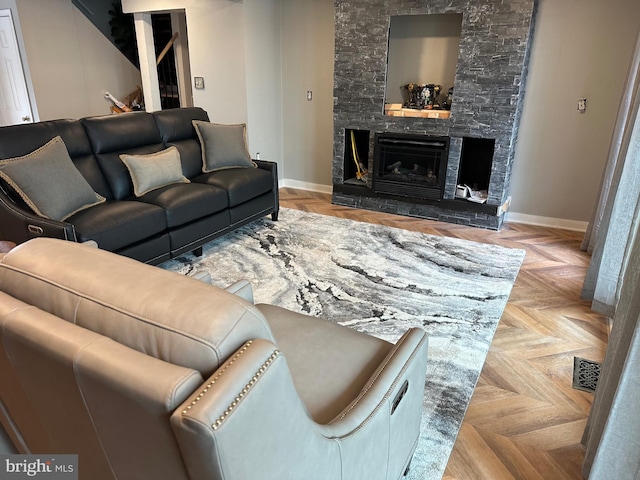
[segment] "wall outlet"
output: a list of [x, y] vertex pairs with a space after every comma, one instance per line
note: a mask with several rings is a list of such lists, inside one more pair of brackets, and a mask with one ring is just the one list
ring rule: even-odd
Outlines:
[[307, 101], [312, 101], [312, 97], [313, 95], [311, 90], [308, 90], [306, 94]]

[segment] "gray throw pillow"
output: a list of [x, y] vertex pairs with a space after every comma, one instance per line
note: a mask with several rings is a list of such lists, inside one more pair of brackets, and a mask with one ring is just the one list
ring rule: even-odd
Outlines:
[[178, 183], [190, 183], [190, 181], [183, 175], [179, 152], [175, 145], [166, 149], [156, 153], [141, 155], [121, 154], [120, 158], [128, 169], [132, 180], [135, 196], [139, 197], [155, 189], [168, 185]]
[[28, 155], [8, 159], [0, 160], [0, 177], [8, 183], [37, 215], [54, 220], [63, 221], [72, 215], [82, 210], [97, 204], [105, 202], [106, 199], [95, 192], [73, 163], [61, 137], [57, 136], [43, 146]]
[[203, 164], [203, 172], [206, 173], [218, 170], [232, 168], [240, 168], [257, 167], [257, 165], [252, 161], [248, 150], [246, 138], [246, 124], [217, 124], [193, 119], [192, 124], [193, 124], [201, 144]]

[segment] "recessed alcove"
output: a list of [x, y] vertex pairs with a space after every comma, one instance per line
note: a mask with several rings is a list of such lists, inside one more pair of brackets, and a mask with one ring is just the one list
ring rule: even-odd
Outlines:
[[[366, 178], [362, 178], [362, 172], [368, 170], [370, 130], [345, 129], [345, 140], [343, 180], [345, 184], [367, 186]], [[357, 165], [360, 166], [359, 170]]]
[[462, 139], [462, 148], [458, 173], [458, 184], [468, 186], [475, 190], [488, 190], [489, 188], [495, 147], [495, 139], [490, 139], [466, 137]]
[[391, 16], [389, 22], [389, 39], [387, 59], [387, 70], [385, 94], [385, 104], [406, 105], [411, 100], [406, 85], [413, 83], [421, 85], [436, 85], [441, 87], [436, 101], [438, 105], [445, 104], [449, 90], [454, 84], [458, 60], [462, 26], [462, 14], [456, 13], [447, 14], [403, 15]]

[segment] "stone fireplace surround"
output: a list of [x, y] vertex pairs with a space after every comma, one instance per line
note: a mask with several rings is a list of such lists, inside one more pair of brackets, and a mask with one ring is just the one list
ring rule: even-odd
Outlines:
[[[334, 131], [333, 191], [332, 202], [337, 204], [499, 230], [510, 200], [510, 179], [521, 113], [537, 0], [335, 0]], [[454, 97], [450, 118], [393, 117], [384, 115], [389, 22], [392, 15], [442, 14], [463, 13], [459, 56], [454, 84]], [[372, 172], [375, 134], [387, 132], [448, 136], [450, 140], [445, 186], [442, 200], [423, 200], [373, 192], [370, 175], [366, 184], [355, 185], [346, 182], [345, 154], [350, 145], [347, 132], [356, 130], [361, 138], [368, 136], [367, 169]], [[454, 198], [465, 138], [495, 141], [486, 205]]]

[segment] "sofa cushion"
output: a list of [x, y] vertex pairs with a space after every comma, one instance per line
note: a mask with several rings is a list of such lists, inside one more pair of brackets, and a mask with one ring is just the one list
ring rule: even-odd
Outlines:
[[206, 173], [218, 170], [232, 168], [240, 168], [257, 167], [252, 161], [248, 150], [246, 138], [246, 124], [236, 124], [230, 125], [218, 124], [194, 120], [193, 124], [201, 144], [203, 167], [202, 171]]
[[222, 188], [228, 192], [229, 202], [230, 207], [234, 207], [259, 196], [271, 191], [273, 188], [273, 178], [269, 170], [258, 168], [246, 168], [244, 169], [227, 169], [203, 174], [194, 178], [192, 182], [204, 183]]
[[190, 183], [191, 184], [173, 184], [153, 190], [141, 197], [140, 200], [161, 207], [165, 212], [167, 227], [173, 228], [208, 216], [225, 209], [229, 207], [227, 192], [223, 189], [210, 185]]
[[133, 186], [129, 172], [118, 155], [125, 153], [136, 155], [154, 153], [165, 148], [154, 120], [150, 113], [142, 112], [132, 112], [127, 114], [102, 116], [85, 118], [81, 120], [92, 147], [96, 158], [113, 194], [113, 198], [117, 200], [125, 199], [133, 194]]
[[167, 143], [167, 146], [174, 146], [179, 150], [183, 173], [187, 178], [192, 179], [202, 173], [202, 154], [199, 142], [195, 137], [191, 139], [185, 139]]
[[186, 108], [162, 110], [152, 113], [161, 136], [162, 140], [165, 144], [191, 138], [196, 138], [196, 133], [192, 121], [197, 120], [208, 122], [209, 118], [205, 110], [199, 107], [184, 107]]
[[62, 138], [58, 136], [36, 150], [24, 156], [7, 159], [0, 161], [0, 175], [20, 196], [35, 213], [43, 217], [55, 220], [62, 221], [77, 212], [103, 202], [105, 198], [96, 193], [75, 166], [71, 160]]
[[132, 180], [135, 196], [139, 197], [157, 188], [176, 183], [189, 183], [189, 180], [182, 174], [182, 170], [179, 153], [177, 147], [171, 147], [156, 153], [144, 155], [139, 155], [121, 154], [120, 158], [128, 169]]
[[171, 363], [199, 371], [206, 378], [227, 358], [248, 340], [258, 338], [274, 340], [265, 318], [256, 307], [233, 294], [191, 278], [99, 249], [80, 244], [49, 238], [37, 238], [23, 243], [0, 259], [0, 290], [20, 300], [82, 327], [101, 334], [138, 351]]
[[184, 107], [186, 108], [162, 110], [152, 113], [164, 144], [168, 146], [176, 146], [180, 152], [183, 174], [188, 178], [192, 178], [202, 173], [202, 155], [200, 145], [192, 121], [195, 120], [209, 121], [208, 115], [202, 108], [196, 107]]
[[111, 251], [117, 251], [128, 246], [160, 234], [167, 229], [165, 213], [161, 207], [138, 201], [109, 201], [85, 211], [80, 212], [70, 217], [68, 221], [73, 224], [79, 241], [95, 240], [99, 247]]

